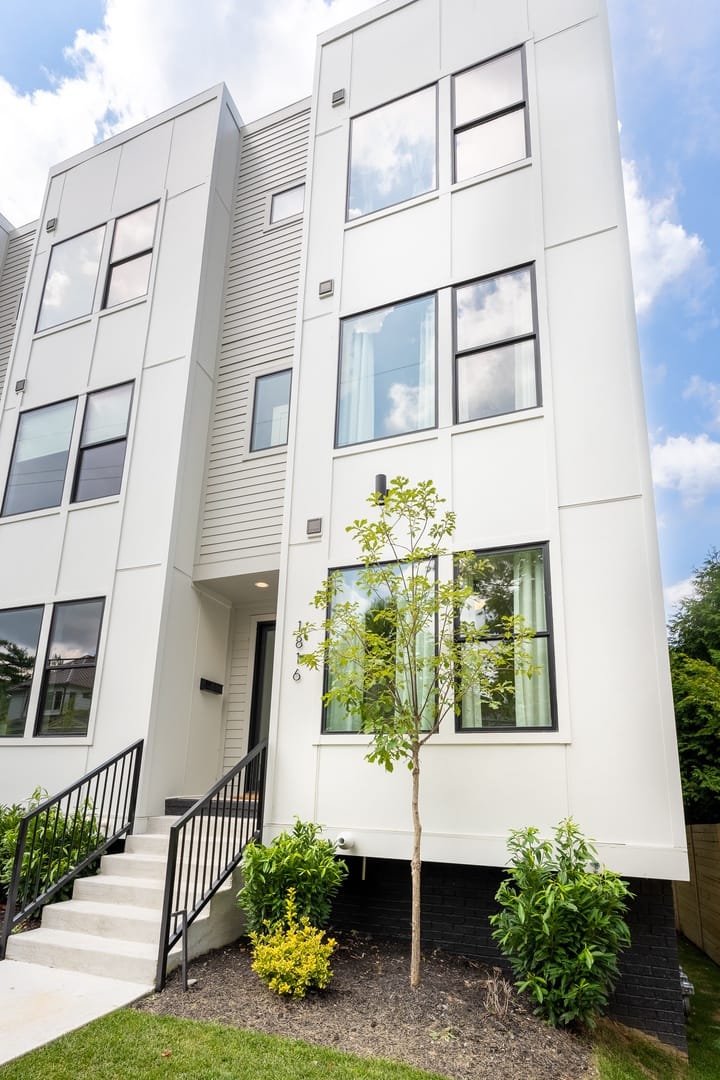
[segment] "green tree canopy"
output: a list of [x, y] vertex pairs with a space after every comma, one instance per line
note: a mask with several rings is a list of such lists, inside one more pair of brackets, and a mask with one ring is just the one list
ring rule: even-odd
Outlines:
[[704, 660], [690, 657], [672, 650], [670, 658], [683, 794], [686, 818], [689, 824], [720, 822], [720, 670]]
[[675, 652], [704, 661], [720, 669], [720, 551], [713, 549], [693, 576], [693, 594], [682, 601], [676, 613], [669, 623], [669, 638], [671, 649]]

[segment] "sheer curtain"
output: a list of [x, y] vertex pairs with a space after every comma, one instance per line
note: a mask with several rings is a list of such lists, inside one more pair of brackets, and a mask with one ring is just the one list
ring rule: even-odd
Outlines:
[[518, 410], [535, 407], [537, 400], [534, 341], [525, 341], [511, 346], [514, 355], [515, 375], [515, 408]]
[[[546, 727], [550, 725], [550, 708], [548, 692], [546, 638], [535, 638], [526, 646], [532, 654], [533, 662], [545, 670], [532, 677], [516, 672], [515, 681], [515, 708], [517, 725], [524, 727]], [[546, 627], [546, 618], [543, 561], [539, 550], [530, 550], [514, 554], [514, 591], [514, 615], [522, 616], [528, 626], [536, 631], [544, 631]]]
[[417, 429], [420, 430], [434, 426], [435, 422], [435, 301], [428, 305], [422, 321], [420, 336], [420, 354], [418, 360], [418, 404]]
[[341, 392], [341, 405], [338, 427], [338, 445], [348, 445], [372, 439], [375, 435], [374, 396], [375, 391], [374, 370], [374, 335], [354, 326], [350, 332], [350, 342], [344, 341]]

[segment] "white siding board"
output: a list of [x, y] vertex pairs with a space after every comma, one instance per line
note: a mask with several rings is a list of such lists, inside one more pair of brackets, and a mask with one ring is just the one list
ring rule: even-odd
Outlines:
[[[270, 195], [304, 181], [308, 146], [309, 110], [245, 134], [235, 198], [218, 366], [197, 563], [204, 566], [236, 557], [279, 555], [285, 483], [286, 451], [255, 457], [248, 454], [253, 378], [267, 371], [291, 366], [297, 305], [303, 222], [297, 219], [269, 227], [267, 218]], [[238, 746], [247, 738], [247, 731], [241, 728]], [[227, 741], [234, 739], [229, 719]]]
[[1, 268], [0, 281], [0, 397], [3, 390], [8, 368], [17, 318], [18, 309], [27, 274], [35, 233], [35, 229], [14, 232], [10, 237], [5, 261]]

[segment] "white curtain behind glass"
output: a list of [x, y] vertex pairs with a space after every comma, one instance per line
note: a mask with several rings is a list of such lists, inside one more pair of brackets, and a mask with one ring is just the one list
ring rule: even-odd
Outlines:
[[347, 445], [372, 439], [375, 435], [374, 398], [374, 335], [353, 327], [349, 344], [344, 348], [342, 402], [340, 413], [338, 440], [339, 445]]
[[[543, 563], [537, 551], [527, 551], [514, 554], [514, 615], [523, 617], [527, 626], [535, 630], [544, 630], [546, 626]], [[517, 725], [523, 727], [546, 727], [550, 725], [547, 673], [539, 673], [532, 677], [517, 672], [515, 679], [515, 708]], [[538, 645], [543, 648], [539, 658], [544, 658], [544, 638], [536, 639], [529, 643], [529, 649], [533, 654], [533, 661], [538, 662]]]

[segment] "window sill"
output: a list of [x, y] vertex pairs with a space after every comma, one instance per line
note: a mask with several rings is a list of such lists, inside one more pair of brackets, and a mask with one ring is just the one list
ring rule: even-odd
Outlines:
[[282, 455], [287, 455], [288, 447], [288, 443], [284, 443], [279, 445], [255, 451], [246, 450], [243, 456], [243, 461], [248, 462], [274, 457], [278, 457]]
[[77, 317], [77, 318], [48, 327], [42, 330], [37, 330], [33, 335], [33, 340], [44, 339], [57, 333], [83, 325], [92, 321], [93, 313], [91, 312], [86, 315]]
[[[441, 732], [431, 737], [425, 746], [450, 747], [450, 748], [485, 745], [568, 745], [572, 742], [569, 734], [552, 729], [526, 729], [521, 730], [485, 731], [447, 733]], [[322, 733], [312, 744], [316, 747], [341, 746], [358, 746], [366, 748], [371, 745], [371, 736], [346, 732]]]
[[411, 432], [404, 434], [385, 437], [335, 448], [333, 452], [335, 458], [340, 458], [360, 453], [369, 452], [380, 449], [389, 449], [397, 446], [420, 442], [431, 441], [438, 439], [438, 428], [434, 427], [420, 432]]
[[469, 432], [540, 419], [544, 418], [544, 410], [542, 406], [510, 413], [463, 422], [452, 425], [451, 432], [451, 437], [455, 437]]
[[86, 747], [92, 745], [92, 739], [87, 736], [69, 736], [65, 737], [53, 736], [24, 736], [22, 737], [6, 737], [0, 738], [0, 748], [13, 747], [61, 746]]
[[116, 494], [74, 502], [67, 505], [67, 512], [76, 512], [88, 508], [109, 505], [120, 502], [120, 494]]
[[479, 174], [461, 181], [458, 181], [451, 185], [451, 192], [461, 191], [467, 188], [482, 184], [502, 176], [528, 168], [532, 165], [532, 158], [526, 158], [508, 164], [488, 172]]
[[63, 506], [58, 506], [26, 511], [10, 515], [3, 515], [0, 519], [0, 525], [20, 521], [25, 521], [38, 518], [45, 518], [58, 515], [62, 512]]
[[440, 193], [437, 188], [408, 200], [393, 204], [375, 211], [345, 221], [344, 226], [346, 231], [360, 226], [366, 223], [384, 218], [398, 213], [439, 199]]

